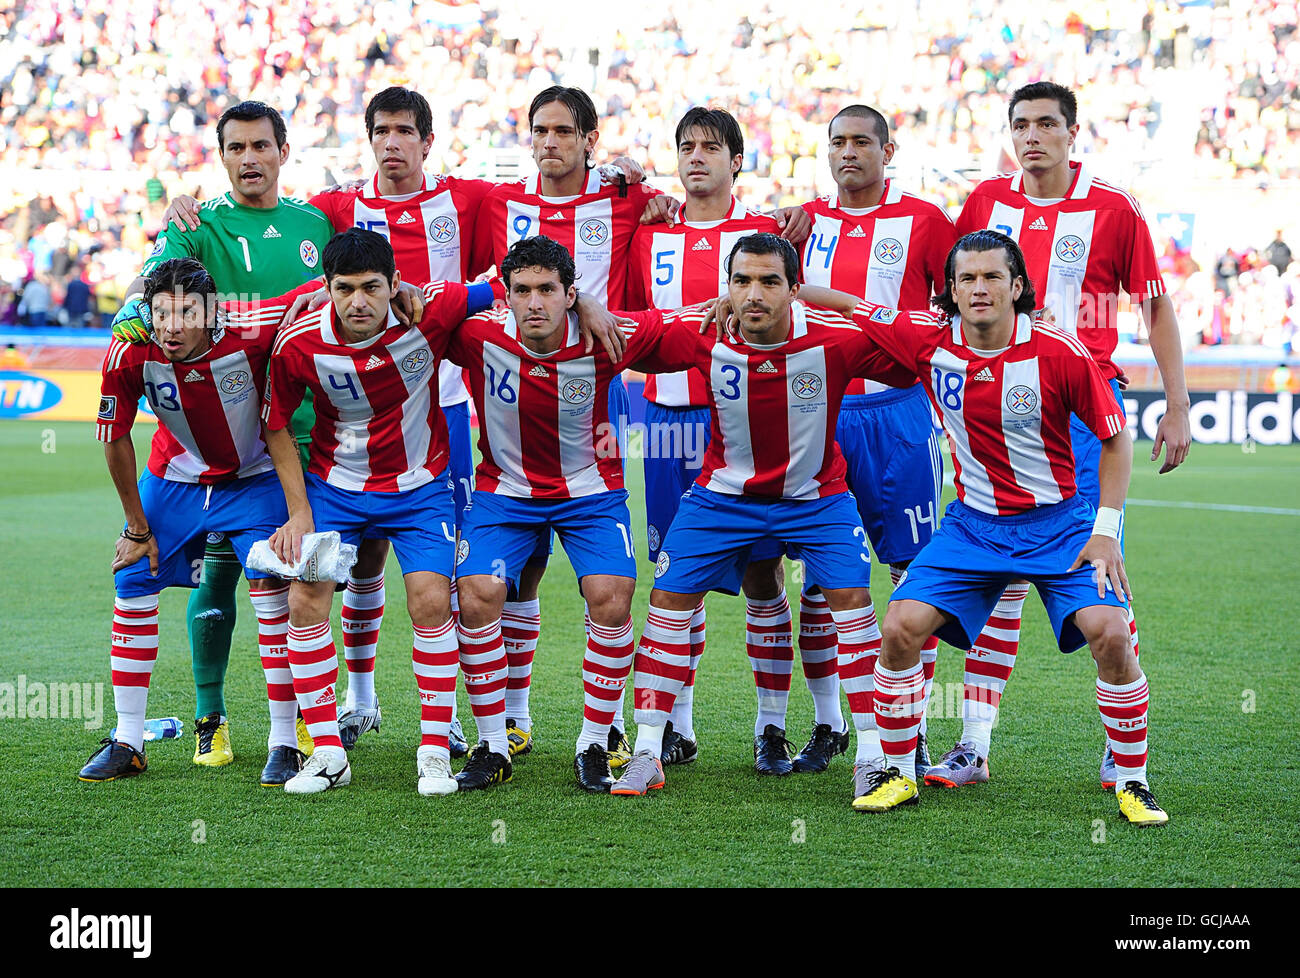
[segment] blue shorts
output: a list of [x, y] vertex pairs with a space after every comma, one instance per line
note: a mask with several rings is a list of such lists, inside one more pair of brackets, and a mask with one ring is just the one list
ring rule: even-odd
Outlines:
[[[646, 430], [643, 445], [644, 481], [647, 521], [647, 552], [650, 562], [657, 565], [662, 544], [673, 522], [685, 493], [690, 490], [701, 472], [706, 449], [711, 439], [711, 413], [708, 408], [666, 407], [647, 400], [645, 415]], [[756, 542], [750, 559], [759, 560], [781, 556], [783, 549], [778, 540]]]
[[[474, 482], [474, 469], [469, 408], [469, 401], [442, 407], [447, 424], [449, 439], [449, 478], [454, 500], [456, 530], [460, 530], [472, 494]], [[374, 529], [363, 532], [363, 539], [384, 539], [383, 535]]]
[[1090, 503], [1077, 494], [1066, 500], [1012, 516], [993, 516], [979, 512], [956, 500], [948, 506], [938, 532], [909, 568], [889, 599], [922, 601], [956, 618], [935, 631], [940, 638], [959, 649], [969, 649], [985, 626], [1005, 587], [1016, 579], [1034, 583], [1045, 606], [1061, 652], [1072, 652], [1086, 644], [1072, 617], [1079, 609], [1099, 605], [1126, 608], [1125, 600], [1108, 589], [1104, 598], [1099, 598], [1091, 566], [1068, 570], [1091, 535], [1096, 512]]
[[506, 582], [516, 589], [521, 571], [540, 544], [545, 545], [553, 533], [557, 533], [578, 579], [595, 574], [635, 578], [636, 574], [626, 490], [616, 490], [565, 500], [524, 499], [483, 491], [476, 493], [467, 516], [457, 554], [456, 576], [490, 575]]
[[[1100, 497], [1099, 466], [1101, 450], [1101, 440], [1076, 416], [1072, 414], [1070, 420], [1070, 434], [1075, 466], [1075, 480], [1078, 495], [1089, 502], [1094, 508], [1098, 506]], [[1120, 409], [1124, 410], [1123, 398], [1117, 380], [1112, 379], [1109, 383]], [[1120, 544], [1122, 552], [1124, 544], [1123, 520], [1121, 520]]]
[[937, 530], [944, 465], [925, 390], [918, 385], [907, 389], [844, 397], [835, 433], [847, 466], [846, 483], [857, 500], [860, 517], [879, 561], [896, 565], [914, 559]]
[[870, 580], [870, 556], [854, 499], [848, 492], [808, 501], [770, 500], [716, 493], [695, 484], [683, 499], [657, 562], [655, 588], [685, 595], [715, 590], [738, 595], [745, 571], [758, 547], [775, 545], [805, 564], [807, 579], [824, 588], [868, 588]]
[[139, 478], [139, 492], [146, 518], [157, 541], [159, 556], [158, 577], [151, 576], [147, 557], [115, 573], [115, 587], [118, 597], [136, 597], [155, 593], [167, 587], [197, 587], [208, 533], [225, 534], [250, 581], [271, 576], [247, 567], [248, 551], [256, 540], [269, 538], [288, 518], [284, 495], [274, 471], [210, 486], [165, 480], [147, 471]]
[[395, 492], [366, 492], [346, 490], [331, 486], [313, 472], [305, 475], [307, 496], [317, 531], [338, 531], [344, 542], [356, 545], [364, 538], [390, 540], [404, 574], [425, 570], [452, 577], [455, 554], [455, 519], [453, 498], [445, 470], [432, 481], [415, 489]]
[[[607, 407], [609, 419], [614, 429], [616, 441], [619, 441], [621, 453], [626, 452], [626, 445], [621, 443], [621, 434], [626, 431], [630, 409], [630, 400], [622, 375], [618, 374], [612, 378], [608, 388]], [[546, 567], [554, 548], [554, 528], [538, 540], [537, 545], [527, 561], [530, 565]], [[626, 455], [622, 454], [621, 458], [624, 474], [626, 474]]]

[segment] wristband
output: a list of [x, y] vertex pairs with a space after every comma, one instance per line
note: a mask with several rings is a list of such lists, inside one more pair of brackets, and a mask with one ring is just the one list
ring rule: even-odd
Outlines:
[[1106, 507], [1099, 507], [1093, 529], [1093, 535], [1103, 535], [1118, 540], [1122, 521], [1122, 511]]
[[151, 529], [147, 529], [143, 534], [134, 534], [125, 528], [120, 535], [133, 542], [141, 543], [146, 542], [152, 538], [153, 534]]

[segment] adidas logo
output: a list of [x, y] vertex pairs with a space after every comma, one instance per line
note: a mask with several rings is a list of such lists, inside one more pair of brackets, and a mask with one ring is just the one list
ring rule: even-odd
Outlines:
[[970, 379], [973, 381], [981, 381], [994, 382], [995, 378], [989, 367], [985, 366]]
[[184, 382], [188, 383], [191, 382], [200, 382], [204, 379], [203, 375], [196, 370], [192, 370], [184, 377]]
[[702, 238], [698, 240], [691, 250], [694, 251], [709, 251], [714, 250], [707, 239]]
[[316, 700], [314, 706], [322, 706], [332, 704], [337, 702], [333, 685], [324, 690], [320, 696]]
[[756, 368], [756, 373], [778, 373], [777, 369], [770, 360], [765, 360], [760, 366]]
[[1040, 230], [1044, 231], [1048, 230], [1048, 226], [1043, 217], [1039, 216], [1029, 225], [1028, 230]]
[[277, 239], [281, 237], [280, 233], [275, 229], [273, 225], [268, 226], [263, 235], [263, 239]]
[[855, 226], [853, 230], [848, 233], [847, 237], [864, 237], [866, 236], [865, 232], [861, 226]]
[[372, 370], [384, 365], [385, 362], [383, 358], [377, 355], [373, 355], [365, 362], [364, 369], [368, 371]]
[[563, 212], [557, 211], [547, 219], [554, 220], [564, 220], [565, 216]]
[[546, 378], [550, 375], [542, 365], [538, 364], [533, 367], [529, 374], [530, 376]]
[[395, 224], [402, 225], [416, 222], [416, 219], [411, 216], [408, 212], [404, 211], [400, 217], [396, 220]]

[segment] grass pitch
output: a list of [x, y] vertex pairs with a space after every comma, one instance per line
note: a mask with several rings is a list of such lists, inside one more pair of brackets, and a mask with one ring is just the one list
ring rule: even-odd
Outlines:
[[[109, 566], [121, 513], [90, 425], [0, 422], [0, 683], [103, 683], [103, 726], [89, 731], [83, 718], [0, 717], [0, 859], [8, 885], [454, 885], [1033, 886], [1084, 885], [1208, 886], [1297, 885], [1299, 649], [1289, 613], [1296, 603], [1300, 448], [1195, 446], [1187, 465], [1158, 479], [1139, 444], [1131, 497], [1127, 520], [1128, 558], [1151, 692], [1151, 770], [1154, 790], [1172, 818], [1167, 828], [1139, 832], [1120, 819], [1115, 801], [1097, 786], [1102, 737], [1088, 653], [1057, 654], [1038, 598], [1027, 603], [1021, 653], [994, 736], [991, 783], [964, 791], [923, 790], [920, 806], [881, 816], [851, 812], [848, 759], [838, 758], [827, 774], [762, 779], [752, 772], [753, 681], [743, 649], [743, 604], [722, 594], [709, 598], [709, 642], [697, 685], [698, 762], [669, 770], [667, 789], [644, 798], [587, 797], [572, 784], [571, 764], [581, 708], [582, 607], [571, 571], [558, 550], [542, 591], [543, 622], [532, 697], [537, 745], [506, 786], [466, 796], [421, 799], [414, 791], [418, 709], [410, 663], [410, 632], [396, 563], [390, 561], [388, 601], [376, 672], [384, 729], [365, 736], [352, 756], [355, 780], [348, 789], [303, 799], [258, 786], [268, 724], [253, 614], [242, 594], [227, 692], [236, 762], [216, 771], [191, 766], [193, 694], [181, 591], [165, 591], [149, 715], [185, 718], [185, 738], [149, 745], [147, 774], [118, 784], [81, 784], [75, 773], [114, 721], [107, 649], [113, 592]], [[960, 733], [961, 654], [942, 645], [928, 730], [936, 757]], [[796, 668], [788, 728], [790, 739], [801, 745], [811, 725], [811, 702]], [[638, 635], [644, 622], [651, 575], [645, 563], [632, 615]], [[634, 521], [643, 522], [639, 462], [628, 469]], [[1274, 513], [1157, 505], [1171, 502], [1282, 509]], [[881, 611], [890, 590], [887, 569], [876, 567], [874, 596]], [[148, 452], [143, 427], [136, 441], [141, 466]], [[472, 730], [462, 689], [459, 712]]]

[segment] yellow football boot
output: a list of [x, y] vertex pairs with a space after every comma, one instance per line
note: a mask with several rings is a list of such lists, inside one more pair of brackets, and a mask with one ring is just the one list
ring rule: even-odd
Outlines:
[[528, 754], [533, 749], [533, 735], [531, 729], [526, 731], [517, 726], [517, 721], [513, 718], [507, 718], [506, 726], [509, 754], [511, 758]]
[[1136, 781], [1128, 781], [1123, 788], [1116, 792], [1121, 814], [1131, 823], [1139, 827], [1143, 827], [1167, 824], [1169, 815], [1158, 806], [1148, 786]]
[[884, 812], [901, 805], [916, 804], [919, 792], [915, 781], [901, 775], [897, 768], [890, 768], [884, 771], [860, 765], [855, 767], [853, 776], [854, 792], [853, 809], [859, 811]]
[[314, 750], [314, 742], [309, 733], [303, 717], [299, 714], [296, 719], [295, 726], [298, 749], [305, 757], [310, 757]]
[[234, 756], [230, 738], [228, 721], [225, 716], [217, 713], [212, 713], [195, 720], [196, 747], [192, 762], [196, 765], [214, 767], [224, 766], [233, 762]]

